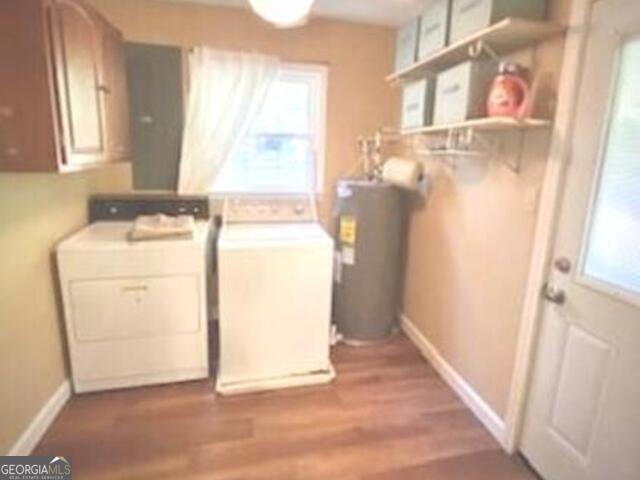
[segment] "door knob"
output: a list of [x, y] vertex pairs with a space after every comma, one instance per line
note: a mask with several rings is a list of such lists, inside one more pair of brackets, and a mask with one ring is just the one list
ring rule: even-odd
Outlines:
[[564, 291], [558, 287], [552, 284], [546, 284], [544, 285], [542, 294], [544, 299], [549, 302], [554, 303], [558, 305], [563, 305], [566, 300], [566, 295]]
[[557, 270], [562, 273], [566, 274], [570, 273], [572, 266], [572, 264], [570, 260], [566, 257], [558, 257], [558, 258], [554, 260], [553, 264], [556, 270]]

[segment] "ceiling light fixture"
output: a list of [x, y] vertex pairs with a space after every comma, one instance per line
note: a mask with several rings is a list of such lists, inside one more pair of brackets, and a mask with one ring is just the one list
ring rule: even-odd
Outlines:
[[279, 28], [290, 28], [303, 25], [307, 22], [314, 0], [248, 0], [254, 12], [265, 20]]

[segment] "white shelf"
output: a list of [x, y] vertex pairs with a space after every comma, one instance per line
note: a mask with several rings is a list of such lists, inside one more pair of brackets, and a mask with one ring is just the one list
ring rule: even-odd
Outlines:
[[565, 27], [554, 23], [529, 20], [518, 18], [506, 18], [501, 21], [463, 40], [449, 46], [409, 67], [389, 75], [386, 80], [393, 83], [398, 83], [422, 78], [439, 72], [457, 64], [469, 58], [469, 48], [481, 41], [490, 47], [498, 55], [511, 52], [559, 34], [565, 31]]
[[404, 130], [400, 133], [405, 136], [420, 134], [439, 134], [446, 133], [453, 130], [472, 129], [479, 131], [492, 131], [519, 130], [539, 128], [549, 128], [551, 125], [551, 121], [542, 119], [532, 119], [518, 120], [508, 117], [491, 117], [475, 119], [454, 124], [429, 126]]

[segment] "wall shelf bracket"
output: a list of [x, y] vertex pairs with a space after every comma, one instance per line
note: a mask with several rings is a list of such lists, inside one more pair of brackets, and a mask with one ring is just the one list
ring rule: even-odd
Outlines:
[[488, 55], [491, 59], [497, 63], [502, 62], [502, 59], [490, 45], [483, 39], [480, 39], [475, 42], [470, 44], [468, 47], [468, 54], [471, 59], [478, 59], [484, 53]]

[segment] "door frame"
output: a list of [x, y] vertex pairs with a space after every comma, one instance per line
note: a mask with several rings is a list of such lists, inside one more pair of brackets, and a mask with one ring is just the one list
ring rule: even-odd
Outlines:
[[518, 451], [538, 339], [539, 328], [543, 318], [543, 302], [540, 294], [549, 274], [559, 215], [564, 193], [567, 169], [572, 151], [572, 142], [568, 140], [573, 134], [578, 100], [593, 4], [599, 0], [573, 0], [571, 8], [564, 48], [562, 67], [558, 91], [558, 102], [546, 171], [541, 193], [535, 234], [523, 307], [520, 317], [520, 328], [517, 342], [515, 362], [505, 417], [504, 447], [510, 454]]

